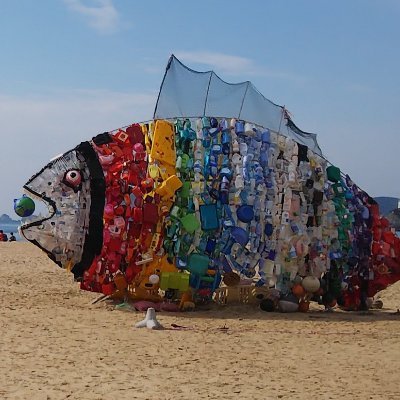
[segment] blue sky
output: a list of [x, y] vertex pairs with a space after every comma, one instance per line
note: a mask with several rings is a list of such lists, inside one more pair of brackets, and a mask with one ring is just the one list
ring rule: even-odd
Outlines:
[[319, 142], [325, 156], [352, 176], [354, 181], [373, 196], [384, 195], [400, 197], [400, 95], [400, 54], [399, 49], [400, 27], [400, 1], [394, 0], [289, 0], [283, 1], [255, 0], [241, 1], [231, 0], [175, 1], [84, 0], [0, 0], [0, 132], [2, 153], [0, 159], [0, 211], [13, 215], [12, 199], [20, 196], [22, 185], [52, 157], [101, 132], [150, 118], [169, 55], [173, 53], [194, 70], [213, 70], [229, 83], [250, 80], [267, 97], [276, 103], [286, 106], [301, 129], [317, 133]]

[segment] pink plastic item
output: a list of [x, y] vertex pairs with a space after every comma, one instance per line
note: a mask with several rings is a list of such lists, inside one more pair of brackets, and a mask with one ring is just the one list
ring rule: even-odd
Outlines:
[[156, 303], [148, 301], [142, 300], [143, 301], [138, 301], [134, 303], [133, 304], [136, 310], [141, 311], [147, 311], [148, 308], [153, 308], [157, 311], [161, 310], [160, 309], [160, 307], [159, 303]]

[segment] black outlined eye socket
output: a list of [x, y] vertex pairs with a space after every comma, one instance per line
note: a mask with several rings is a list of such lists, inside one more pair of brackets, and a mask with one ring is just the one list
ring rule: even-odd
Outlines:
[[63, 183], [67, 186], [71, 188], [76, 192], [80, 190], [81, 189], [82, 181], [82, 176], [80, 171], [75, 169], [73, 169], [66, 172], [63, 179]]

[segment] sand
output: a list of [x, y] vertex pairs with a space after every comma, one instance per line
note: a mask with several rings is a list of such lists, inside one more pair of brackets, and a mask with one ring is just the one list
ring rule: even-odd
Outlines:
[[[161, 313], [157, 316], [166, 329], [162, 331], [136, 329], [132, 326], [143, 318], [143, 313], [123, 312], [104, 302], [91, 304], [98, 294], [80, 291], [72, 276], [52, 263], [43, 252], [28, 243], [0, 243], [0, 399], [268, 399], [400, 399], [400, 316], [393, 313], [400, 305], [400, 285], [394, 285], [382, 294], [385, 308], [367, 315], [337, 311], [331, 314], [315, 311], [304, 314], [272, 314], [248, 307], [219, 308], [215, 310], [176, 314]], [[172, 330], [171, 324], [186, 326], [188, 330]]]

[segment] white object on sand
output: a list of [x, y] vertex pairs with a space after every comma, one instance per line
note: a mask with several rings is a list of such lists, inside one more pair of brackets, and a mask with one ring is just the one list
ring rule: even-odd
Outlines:
[[149, 329], [161, 329], [163, 328], [161, 324], [157, 321], [156, 316], [155, 309], [153, 308], [148, 308], [147, 311], [145, 319], [135, 324], [136, 329], [137, 328], [141, 328], [146, 327]]

